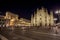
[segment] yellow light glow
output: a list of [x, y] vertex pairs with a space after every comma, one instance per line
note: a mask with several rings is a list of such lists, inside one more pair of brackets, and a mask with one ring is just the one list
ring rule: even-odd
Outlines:
[[15, 21], [15, 19], [11, 19], [11, 21]]

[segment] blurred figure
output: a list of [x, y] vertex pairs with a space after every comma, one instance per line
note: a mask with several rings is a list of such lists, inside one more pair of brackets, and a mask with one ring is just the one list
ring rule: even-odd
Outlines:
[[55, 34], [58, 34], [58, 26], [56, 25], [57, 26], [53, 28]]
[[57, 25], [55, 29], [57, 31], [54, 33], [58, 34], [58, 27]]

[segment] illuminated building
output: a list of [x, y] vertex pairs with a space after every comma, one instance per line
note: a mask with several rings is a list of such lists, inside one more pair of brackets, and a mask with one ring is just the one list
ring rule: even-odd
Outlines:
[[6, 12], [6, 17], [5, 15], [3, 19], [5, 19], [5, 25], [8, 26], [44, 26], [42, 27], [49, 26], [53, 26], [54, 24], [53, 16], [53, 12], [51, 11], [49, 16], [48, 11], [43, 8], [41, 9], [37, 9], [37, 11], [33, 13], [35, 14], [31, 16], [31, 21], [24, 18], [22, 18], [18, 19], [19, 16], [16, 14], [10, 12]]
[[19, 16], [18, 15], [11, 12], [6, 12], [6, 19], [18, 19]]
[[31, 23], [30, 20], [24, 19], [25, 18], [21, 18], [19, 19], [23, 21], [20, 22], [26, 26], [30, 26]]
[[15, 14], [10, 12], [6, 12], [5, 20], [6, 19], [7, 19], [6, 24], [8, 26], [30, 26], [31, 23], [30, 20], [29, 20], [22, 18], [18, 19], [19, 16]]
[[15, 20], [18, 20], [18, 15], [15, 14], [11, 12], [6, 12], [6, 14], [5, 19], [9, 19], [9, 20], [6, 24], [6, 25], [13, 26], [14, 26], [15, 22]]
[[0, 15], [0, 26], [5, 26], [6, 25], [5, 22], [6, 24], [6, 19], [4, 18], [5, 16]]
[[30, 20], [24, 19], [25, 18], [20, 18], [17, 22], [16, 20], [16, 24], [19, 26], [30, 26], [31, 23]]
[[42, 9], [37, 9], [36, 13], [35, 11], [33, 16], [32, 14], [31, 17], [31, 26], [38, 26], [47, 27], [45, 26], [49, 27], [47, 26], [53, 26], [54, 24], [53, 16], [53, 12], [51, 10], [50, 14], [51, 15], [49, 15], [47, 10], [42, 7]]

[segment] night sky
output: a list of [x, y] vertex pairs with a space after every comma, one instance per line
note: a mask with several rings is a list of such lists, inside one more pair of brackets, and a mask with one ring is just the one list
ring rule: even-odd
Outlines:
[[59, 6], [60, 8], [60, 1], [56, 1], [48, 0], [49, 1], [45, 0], [43, 0], [37, 1], [39, 0], [31, 1], [32, 0], [25, 1], [21, 0], [23, 1], [10, 1], [12, 0], [5, 2], [7, 1], [0, 1], [0, 11], [1, 11], [0, 15], [5, 14], [6, 11], [9, 11], [19, 15], [19, 17], [25, 18], [30, 20], [31, 14], [33, 14], [33, 13], [37, 8], [41, 8], [43, 6], [48, 9], [48, 11], [52, 10], [56, 10]]

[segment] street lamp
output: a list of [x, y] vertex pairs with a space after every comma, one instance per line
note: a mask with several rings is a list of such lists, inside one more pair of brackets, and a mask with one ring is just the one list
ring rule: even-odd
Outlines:
[[57, 13], [59, 20], [59, 24], [60, 22], [60, 10], [56, 10], [55, 13], [56, 15]]
[[60, 10], [56, 10], [55, 12], [56, 14], [60, 13]]

